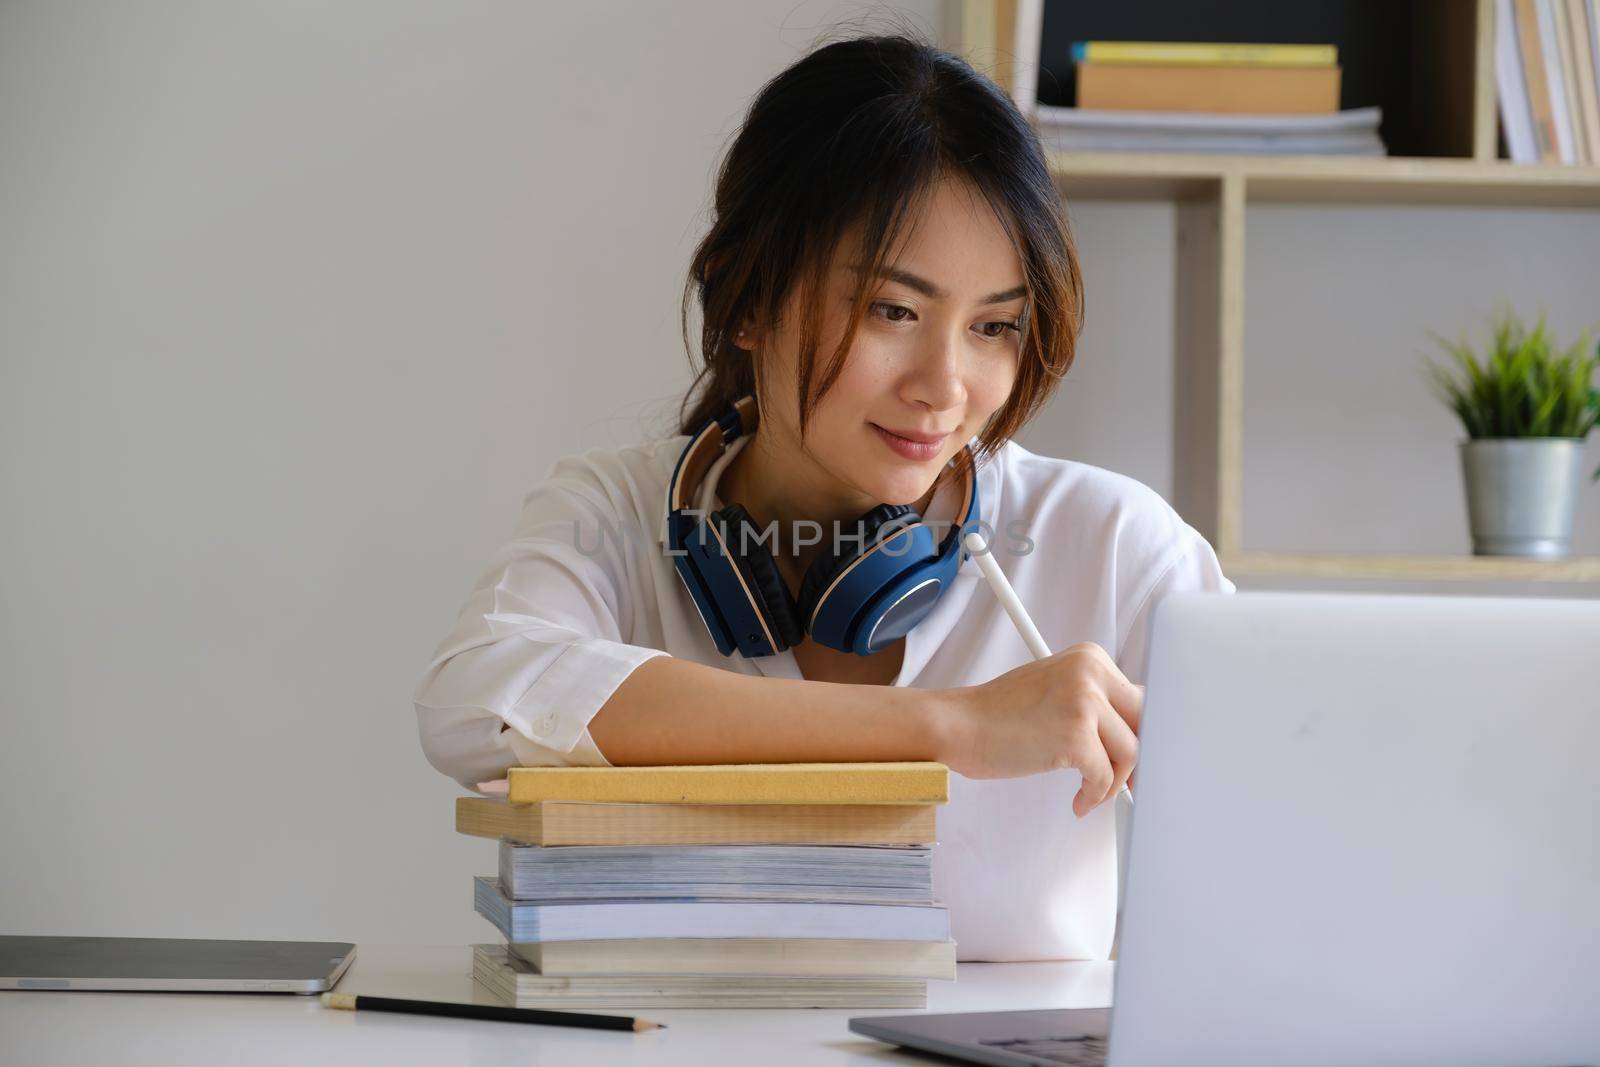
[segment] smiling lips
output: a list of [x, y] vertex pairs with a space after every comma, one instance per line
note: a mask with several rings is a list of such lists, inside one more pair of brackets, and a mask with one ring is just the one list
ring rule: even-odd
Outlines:
[[907, 431], [891, 431], [875, 424], [871, 424], [886, 444], [904, 458], [915, 460], [927, 460], [937, 456], [945, 439], [949, 436], [949, 432], [937, 435]]

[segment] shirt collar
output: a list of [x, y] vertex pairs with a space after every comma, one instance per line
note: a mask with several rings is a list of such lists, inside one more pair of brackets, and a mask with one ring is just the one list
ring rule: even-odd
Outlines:
[[[1002, 482], [1001, 461], [1009, 442], [986, 461], [980, 460], [977, 470], [982, 535], [986, 538], [998, 536], [998, 517]], [[953, 521], [959, 508], [954, 489], [947, 486], [930, 501], [929, 512], [924, 518]], [[957, 574], [981, 575], [981, 571], [970, 556], [963, 560]], [[674, 460], [687, 443], [687, 438], [681, 438], [676, 450], [667, 450]], [[711, 508], [720, 509], [725, 504], [713, 490]], [[657, 537], [662, 545], [666, 544], [666, 525], [663, 520]], [[976, 457], [979, 439], [975, 434], [967, 443]], [[667, 499], [667, 491], [663, 490], [663, 515]]]

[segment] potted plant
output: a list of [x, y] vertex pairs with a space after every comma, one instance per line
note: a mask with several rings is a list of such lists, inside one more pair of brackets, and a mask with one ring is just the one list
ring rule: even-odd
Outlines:
[[[1600, 354], [1590, 348], [1588, 327], [1570, 348], [1558, 352], [1541, 312], [1537, 325], [1529, 331], [1509, 307], [1492, 327], [1489, 344], [1481, 359], [1466, 342], [1465, 333], [1454, 344], [1431, 330], [1427, 333], [1453, 357], [1444, 366], [1428, 360], [1427, 371], [1439, 397], [1460, 419], [1469, 438], [1460, 444], [1474, 554], [1559, 559], [1567, 555], [1584, 440], [1600, 418], [1600, 393], [1591, 382]], [[1590, 480], [1600, 479], [1599, 467]]]

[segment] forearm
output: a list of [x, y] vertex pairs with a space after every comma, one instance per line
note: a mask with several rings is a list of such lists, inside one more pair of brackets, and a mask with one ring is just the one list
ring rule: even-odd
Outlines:
[[957, 731], [957, 691], [784, 679], [740, 674], [688, 660], [661, 655], [640, 665], [628, 676], [589, 723], [590, 736], [610, 764], [617, 765], [903, 761], [926, 760], [949, 762]]

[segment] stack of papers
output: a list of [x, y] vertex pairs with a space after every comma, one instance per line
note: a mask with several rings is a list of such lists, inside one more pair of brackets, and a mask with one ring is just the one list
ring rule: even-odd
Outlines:
[[512, 767], [502, 796], [459, 798], [457, 830], [499, 839], [498, 875], [474, 879], [474, 909], [497, 929], [504, 943], [474, 946], [473, 977], [502, 1002], [519, 1007], [626, 1006], [925, 1008], [928, 981], [955, 978], [955, 950], [948, 910], [934, 898], [931, 862], [935, 836], [934, 808], [948, 798], [948, 769], [938, 763], [880, 763], [588, 768]]
[[1297, 154], [1381, 156], [1387, 153], [1377, 132], [1382, 117], [1380, 107], [1355, 108], [1329, 115], [1307, 114], [1236, 114], [1085, 109], [1038, 105], [1035, 114], [1041, 141], [1048, 151], [1082, 151]]
[[638, 846], [544, 847], [500, 841], [499, 884], [511, 899], [554, 901], [617, 898], [639, 899], [696, 898], [789, 900], [831, 899], [837, 902], [874, 903], [923, 903], [931, 900], [931, 847], [705, 845], [672, 847]]

